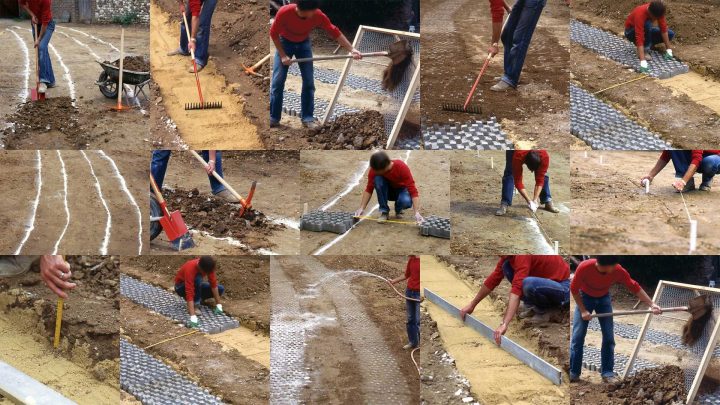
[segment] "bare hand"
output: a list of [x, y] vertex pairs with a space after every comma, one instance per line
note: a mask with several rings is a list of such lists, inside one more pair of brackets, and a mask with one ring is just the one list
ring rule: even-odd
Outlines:
[[38, 20], [36, 16], [32, 15], [34, 16], [31, 16], [31, 22], [35, 25], [36, 25], [38, 24]]
[[39, 39], [38, 39], [36, 40], [35, 40], [34, 44], [34, 48], [38, 48], [39, 46]]
[[354, 216], [356, 218], [361, 217], [363, 214], [364, 209], [363, 208], [359, 208], [355, 211]]
[[358, 60], [362, 59], [362, 55], [357, 49], [353, 48], [351, 51], [351, 53], [353, 57], [353, 59]]
[[654, 315], [659, 315], [663, 313], [662, 308], [657, 305], [658, 304], [653, 303], [650, 307]]
[[582, 319], [586, 321], [590, 321], [592, 318], [591, 313], [587, 311], [582, 311], [581, 314]]
[[63, 260], [62, 256], [58, 255], [43, 255], [40, 260], [40, 275], [42, 279], [51, 291], [52, 291], [61, 298], [67, 298], [67, 294], [64, 290], [70, 290], [76, 287], [76, 284], [68, 281], [72, 276], [69, 264]]
[[415, 212], [415, 218], [416, 222], [418, 225], [422, 224], [425, 220], [421, 214], [419, 213], [421, 212]]
[[653, 178], [652, 176], [648, 175], [641, 177], [640, 183], [641, 183], [642, 185], [644, 180], [648, 180], [650, 184], [652, 184]]
[[678, 191], [682, 191], [684, 188], [686, 184], [682, 179], [676, 179], [672, 184], [674, 188]]
[[195, 52], [196, 50], [196, 41], [195, 39], [191, 39], [188, 44], [188, 48], [190, 51]]
[[466, 315], [474, 313], [473, 312], [475, 307], [471, 304], [469, 304], [464, 307], [460, 309], [460, 314], [461, 320], [465, 321]]
[[281, 59], [282, 64], [286, 66], [290, 66], [292, 64], [292, 60], [290, 57], [286, 56], [282, 56]]
[[492, 58], [493, 57], [499, 52], [499, 48], [497, 43], [493, 43], [488, 49], [488, 52]]
[[205, 169], [208, 175], [212, 175], [213, 171], [215, 171], [215, 161], [210, 159], [205, 167]]
[[507, 325], [503, 323], [494, 331], [494, 339], [496, 343], [496, 344], [500, 345], [501, 343], [502, 336], [506, 333], [507, 329]]

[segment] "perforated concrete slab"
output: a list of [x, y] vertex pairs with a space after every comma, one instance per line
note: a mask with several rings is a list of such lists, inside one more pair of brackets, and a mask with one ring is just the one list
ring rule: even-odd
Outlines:
[[340, 234], [344, 233], [353, 227], [354, 223], [353, 214], [348, 212], [318, 211], [311, 211], [301, 217], [300, 222], [300, 229], [315, 232], [330, 232]]
[[450, 239], [451, 231], [450, 219], [436, 216], [430, 216], [424, 219], [426, 220], [421, 224], [420, 229], [421, 235], [426, 236], [431, 236], [441, 238]]
[[223, 403], [218, 397], [211, 395], [207, 389], [203, 389], [192, 381], [179, 374], [166, 364], [148, 354], [139, 347], [120, 339], [120, 384], [121, 388], [132, 395], [144, 404], [163, 405], [169, 405], [184, 404], [188, 405], [203, 404], [215, 405]]
[[670, 145], [665, 142], [656, 134], [651, 132], [630, 119], [620, 112], [580, 87], [570, 84], [571, 109], [570, 113], [571, 133], [584, 141], [594, 149], [613, 150], [660, 150], [669, 149]]
[[509, 141], [494, 117], [487, 121], [470, 121], [464, 124], [453, 124], [441, 125], [435, 124], [430, 127], [424, 126], [422, 132], [425, 149], [436, 150], [500, 150], [511, 149], [515, 146]]
[[[639, 71], [640, 64], [635, 45], [624, 38], [598, 28], [593, 27], [576, 20], [571, 20], [570, 29], [570, 36], [571, 40], [587, 48], [623, 65]], [[661, 79], [665, 79], [680, 74], [689, 72], [689, 66], [676, 60], [665, 60], [662, 54], [652, 49], [649, 53], [652, 58], [648, 63], [649, 75]]]
[[[121, 294], [134, 302], [184, 325], [187, 325], [189, 318], [185, 300], [171, 292], [155, 286], [148, 284], [129, 276], [122, 274], [120, 276], [120, 290]], [[195, 307], [197, 315], [199, 319], [199, 330], [206, 333], [212, 334], [239, 327], [238, 321], [224, 314], [220, 315], [214, 314], [210, 308], [204, 305], [200, 305]]]

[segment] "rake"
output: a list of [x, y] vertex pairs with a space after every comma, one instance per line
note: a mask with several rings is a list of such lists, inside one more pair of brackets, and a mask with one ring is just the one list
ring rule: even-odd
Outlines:
[[[185, 110], [195, 110], [214, 109], [218, 109], [222, 108], [222, 102], [218, 101], [206, 102], [203, 97], [200, 83], [196, 60], [195, 57], [194, 52], [191, 48], [190, 52], [193, 63], [193, 67], [199, 98], [199, 102], [185, 104]], [[182, 13], [186, 35], [189, 41], [190, 37], [191, 39], [190, 31], [185, 11], [184, 9]]]
[[256, 72], [256, 68], [257, 69], [269, 60], [273, 53], [269, 53], [259, 61], [255, 64], [250, 67], [246, 66], [247, 65], [242, 64], [244, 70], [247, 75], [253, 75], [259, 77], [264, 77], [264, 76]]

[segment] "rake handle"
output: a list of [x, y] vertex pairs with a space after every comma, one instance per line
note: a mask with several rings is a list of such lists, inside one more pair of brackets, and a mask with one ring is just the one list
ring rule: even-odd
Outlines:
[[[196, 59], [195, 58], [194, 51], [191, 47], [190, 50], [191, 56], [193, 63], [194, 74], [196, 79], [196, 84], [198, 91], [200, 102], [202, 104], [204, 104], [204, 101], [201, 89], [197, 67]], [[182, 18], [183, 16], [184, 25], [188, 42], [192, 40], [188, 23], [185, 11], [183, 8]]]
[[476, 90], [480, 80], [489, 65], [490, 60], [492, 59], [492, 55], [489, 53], [474, 83], [464, 104], [463, 109], [466, 110]]
[[[295, 59], [291, 59], [291, 63], [296, 63], [316, 61], [332, 60], [345, 59], [353, 58], [353, 55], [335, 55], [321, 56], [306, 58]], [[361, 53], [362, 57], [380, 57], [382, 56], [387, 57], [390, 53], [382, 51], [384, 52]]]
[[[639, 314], [643, 314], [652, 313], [653, 311], [649, 309], [645, 310], [634, 310], [618, 311], [609, 313], [597, 314], [592, 314], [591, 317], [594, 318], [601, 318], [613, 316], [630, 315]], [[670, 307], [666, 308], [660, 308], [664, 312], [680, 312], [687, 311], [689, 307]]]
[[[247, 203], [245, 199], [241, 195], [235, 191], [233, 187], [229, 184], [214, 170], [210, 173], [237, 198], [239, 199], [244, 208], [247, 208]], [[205, 167], [208, 163], [194, 150], [189, 150], [192, 155]]]

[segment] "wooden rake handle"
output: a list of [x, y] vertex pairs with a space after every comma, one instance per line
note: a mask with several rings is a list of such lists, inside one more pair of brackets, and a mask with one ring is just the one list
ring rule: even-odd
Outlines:
[[[194, 72], [196, 80], [196, 84], [198, 92], [201, 105], [205, 104], [204, 103], [204, 99], [202, 93], [196, 61], [194, 51], [191, 47], [190, 51], [193, 64]], [[187, 18], [186, 15], [185, 9], [183, 6], [182, 18], [183, 16], [184, 25], [188, 42], [192, 40]]]
[[[649, 309], [646, 310], [634, 310], [618, 311], [610, 313], [594, 314], [591, 315], [592, 318], [602, 318], [606, 317], [627, 315], [642, 314], [646, 314], [654, 312]], [[679, 312], [688, 311], [688, 307], [670, 307], [666, 308], [661, 308], [663, 312]]]
[[[228, 183], [214, 170], [213, 170], [211, 174], [237, 198], [239, 199], [244, 208], [248, 208], [248, 204], [246, 200], [240, 194], [236, 192], [232, 186]], [[208, 164], [197, 152], [193, 150], [188, 150], [204, 167]]]

